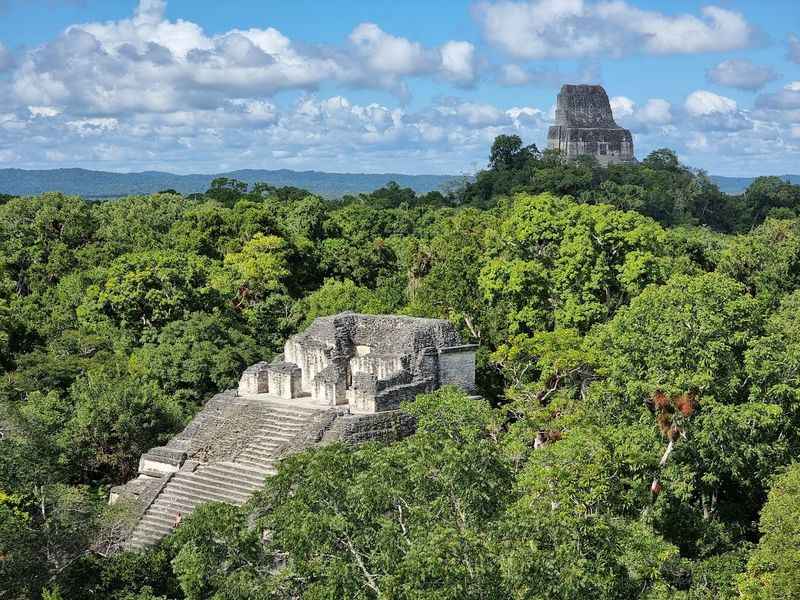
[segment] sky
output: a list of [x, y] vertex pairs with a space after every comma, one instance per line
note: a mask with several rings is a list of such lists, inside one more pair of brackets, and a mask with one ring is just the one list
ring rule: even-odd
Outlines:
[[563, 83], [597, 83], [607, 90], [617, 122], [633, 131], [636, 154], [640, 159], [655, 148], [672, 147], [685, 164], [717, 175], [740, 176], [800, 173], [800, 6], [797, 0], [529, 0], [0, 0], [0, 168], [42, 169], [76, 167], [123, 172], [161, 170], [177, 173], [214, 173], [244, 168], [447, 174], [468, 174], [485, 166], [491, 141], [499, 134], [516, 134], [543, 149], [559, 88]]

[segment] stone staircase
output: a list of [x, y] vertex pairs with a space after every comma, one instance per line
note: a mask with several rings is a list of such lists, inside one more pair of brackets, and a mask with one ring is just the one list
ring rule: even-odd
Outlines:
[[239, 506], [244, 504], [253, 493], [262, 487], [266, 478], [276, 473], [276, 466], [279, 452], [300, 433], [310, 425], [313, 419], [321, 410], [265, 401], [263, 411], [256, 428], [256, 434], [253, 439], [233, 460], [200, 464], [194, 471], [180, 470], [174, 473], [139, 521], [126, 545], [126, 549], [139, 550], [157, 543], [173, 530], [177, 514], [185, 518], [199, 505], [208, 502], [223, 502]]

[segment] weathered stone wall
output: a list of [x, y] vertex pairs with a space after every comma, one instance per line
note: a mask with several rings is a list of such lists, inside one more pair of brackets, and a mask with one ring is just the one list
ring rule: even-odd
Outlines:
[[247, 395], [265, 393], [269, 391], [268, 377], [269, 373], [268, 368], [268, 363], [262, 361], [247, 368], [241, 376], [239, 386], [239, 395]]
[[390, 443], [400, 440], [413, 434], [416, 428], [415, 418], [400, 410], [393, 410], [367, 415], [355, 415], [347, 414], [338, 416], [322, 437], [322, 443], [328, 443], [338, 441], [355, 444], [374, 441]]
[[[442, 347], [462, 344], [455, 327], [447, 321], [394, 315], [366, 315], [354, 313], [342, 313], [334, 316], [318, 318], [306, 331], [291, 338], [289, 343], [309, 347], [314, 344], [331, 344], [335, 346], [334, 352], [339, 355], [355, 356], [357, 346], [369, 347], [372, 352], [391, 354], [414, 354], [427, 347]], [[286, 360], [291, 359], [288, 352]]]
[[475, 386], [475, 357], [477, 346], [473, 345], [465, 345], [463, 346], [446, 348], [439, 350], [439, 386], [452, 385], [458, 386], [470, 391], [474, 390]]
[[618, 126], [614, 120], [608, 96], [603, 87], [598, 85], [576, 85], [564, 84], [557, 97], [555, 119], [556, 125], [577, 128], [613, 128]]

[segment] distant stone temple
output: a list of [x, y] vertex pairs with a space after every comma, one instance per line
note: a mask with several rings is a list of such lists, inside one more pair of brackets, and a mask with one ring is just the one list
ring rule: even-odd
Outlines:
[[120, 542], [120, 548], [140, 549], [157, 543], [203, 502], [218, 501], [241, 505], [275, 473], [279, 458], [318, 443], [341, 441], [356, 443], [374, 440], [393, 441], [414, 433], [414, 419], [399, 410], [401, 402], [446, 385], [455, 385], [473, 394], [475, 386], [475, 345], [465, 345], [449, 321], [401, 316], [343, 313], [316, 319], [306, 331], [290, 338], [285, 344], [284, 353], [271, 362], [259, 362], [244, 371], [237, 390], [223, 391], [209, 400], [186, 428], [162, 447], [152, 448], [140, 457], [138, 477], [112, 490], [110, 502], [130, 502], [136, 522]]
[[614, 120], [608, 96], [601, 85], [563, 85], [557, 99], [555, 125], [551, 126], [548, 133], [548, 148], [561, 151], [568, 159], [574, 159], [582, 155], [594, 156], [602, 166], [618, 163], [629, 163], [635, 161], [632, 135], [630, 131], [617, 125]]

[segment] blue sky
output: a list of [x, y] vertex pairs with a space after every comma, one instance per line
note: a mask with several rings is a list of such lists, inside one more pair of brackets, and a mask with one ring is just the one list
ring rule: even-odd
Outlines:
[[492, 138], [501, 133], [518, 133], [526, 142], [544, 146], [557, 89], [564, 83], [601, 83], [609, 93], [617, 122], [632, 129], [638, 157], [657, 147], [673, 147], [685, 163], [715, 174], [748, 176], [800, 172], [800, 11], [795, 0], [691, 2], [684, 0], [372, 1], [269, 0], [0, 0], [0, 167], [41, 168], [80, 167], [121, 171], [215, 172], [240, 168], [285, 168], [356, 172], [467, 173], [484, 166]]

